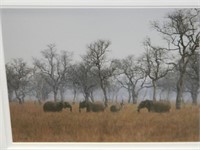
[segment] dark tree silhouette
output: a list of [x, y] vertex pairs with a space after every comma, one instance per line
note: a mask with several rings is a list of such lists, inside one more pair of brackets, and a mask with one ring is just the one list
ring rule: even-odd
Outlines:
[[167, 41], [169, 46], [165, 49], [167, 50], [172, 51], [178, 51], [180, 57], [178, 63], [179, 64], [175, 64], [179, 71], [179, 77], [177, 83], [176, 109], [180, 109], [181, 107], [181, 100], [184, 87], [184, 80], [186, 73], [186, 69], [190, 59], [195, 53], [199, 49], [200, 33], [200, 24], [199, 20], [200, 14], [200, 10], [198, 9], [180, 9], [168, 14], [165, 19], [167, 20], [165, 21], [164, 21], [162, 25], [157, 22], [153, 22], [153, 26], [157, 31], [163, 35], [163, 36]]

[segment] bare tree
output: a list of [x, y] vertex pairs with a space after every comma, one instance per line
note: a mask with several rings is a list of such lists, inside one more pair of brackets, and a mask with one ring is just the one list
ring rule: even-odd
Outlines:
[[175, 64], [178, 69], [180, 73], [177, 83], [176, 109], [180, 109], [181, 107], [181, 99], [184, 87], [184, 80], [186, 72], [187, 64], [188, 66], [189, 61], [196, 51], [198, 50], [200, 37], [200, 24], [199, 20], [200, 14], [200, 10], [198, 9], [180, 9], [171, 13], [166, 16], [166, 20], [162, 25], [157, 22], [153, 22], [153, 26], [158, 32], [162, 34], [167, 41], [169, 46], [165, 49], [171, 51], [173, 51], [171, 50], [178, 51], [180, 58], [178, 64]]
[[71, 60], [71, 53], [67, 52], [68, 51], [63, 51], [59, 54], [58, 55], [57, 50], [55, 44], [51, 44], [47, 45], [48, 49], [46, 49], [41, 52], [43, 57], [43, 59], [38, 59], [34, 58], [34, 65], [39, 69], [41, 73], [45, 75], [48, 78], [45, 78], [46, 81], [52, 89], [54, 96], [54, 101], [57, 101], [57, 97], [58, 91], [62, 84], [66, 79], [67, 75]]
[[83, 61], [78, 64], [72, 66], [70, 70], [70, 80], [74, 83], [76, 84], [83, 94], [85, 98], [86, 102], [87, 100], [88, 102], [90, 95], [94, 89], [94, 87], [96, 87], [98, 83], [98, 79], [94, 76], [91, 69], [92, 69], [92, 68], [91, 64], [86, 63], [88, 62]]
[[28, 67], [27, 63], [21, 58], [17, 58], [19, 59], [13, 59], [13, 61], [9, 63], [6, 64], [7, 84], [8, 82], [8, 91], [14, 91], [14, 93], [20, 104], [24, 103], [24, 99], [29, 92], [30, 92], [29, 85], [30, 82], [29, 81], [30, 78], [32, 73], [32, 69]]
[[41, 103], [42, 105], [42, 101], [44, 101], [48, 99], [49, 95], [52, 91], [51, 87], [50, 87], [46, 81], [47, 81], [48, 76], [45, 76], [45, 74], [43, 74], [39, 72], [39, 73], [34, 71], [33, 75], [30, 81], [31, 82], [32, 90], [33, 95], [36, 97], [40, 105]]
[[79, 79], [77, 76], [78, 68], [78, 64], [73, 64], [70, 66], [68, 79], [69, 83], [69, 88], [72, 89], [73, 95], [73, 103], [75, 103], [76, 98], [77, 94], [80, 90], [80, 88], [79, 84], [80, 86]]
[[[122, 87], [119, 83], [115, 78], [116, 77], [113, 77], [109, 79], [108, 92], [108, 96], [109, 100], [112, 100], [112, 103], [114, 99], [116, 101], [119, 100], [119, 92], [122, 88]], [[120, 95], [120, 98], [124, 97], [122, 96], [124, 95]]]
[[99, 79], [99, 83], [104, 95], [105, 103], [106, 107], [107, 106], [108, 100], [107, 95], [107, 91], [108, 79], [112, 76], [113, 70], [113, 68], [111, 68], [108, 66], [108, 62], [106, 58], [108, 51], [109, 51], [108, 48], [110, 45], [111, 44], [110, 41], [100, 40], [97, 41], [92, 43], [88, 45], [88, 51], [86, 55], [86, 56], [83, 57], [84, 60], [89, 62], [94, 68], [94, 72], [93, 70], [94, 75], [98, 77]]
[[[177, 91], [176, 86], [176, 82], [178, 78], [178, 71], [174, 68], [172, 71], [168, 72], [166, 76], [158, 80], [157, 85], [157, 86], [161, 91], [160, 95], [161, 94], [162, 96], [164, 91], [166, 94], [166, 100], [170, 100], [170, 95], [173, 91], [174, 92], [176, 93]], [[161, 100], [161, 95], [160, 98]]]
[[195, 105], [197, 105], [197, 98], [200, 91], [199, 90], [200, 85], [199, 80], [199, 75], [200, 77], [199, 70], [199, 63], [200, 63], [199, 59], [200, 55], [198, 53], [194, 53], [196, 54], [192, 56], [190, 60], [186, 69], [186, 76], [185, 80], [186, 82], [185, 84], [186, 92], [189, 92], [191, 95], [192, 99], [192, 103]]
[[119, 70], [116, 76], [115, 76], [116, 78], [123, 88], [127, 89], [128, 93], [129, 93], [129, 97], [128, 102], [132, 99], [133, 104], [136, 104], [139, 93], [145, 86], [144, 84], [146, 80], [146, 75], [145, 71], [142, 66], [142, 64], [133, 56], [135, 55], [130, 55], [128, 56], [120, 61], [121, 60], [116, 61], [115, 59], [116, 66], [117, 66]]
[[61, 85], [60, 83], [59, 89], [58, 89], [60, 93], [60, 100], [63, 101], [64, 101], [65, 97], [66, 87], [67, 89], [67, 84], [65, 83], [68, 83], [63, 81]]
[[12, 101], [13, 100], [14, 92], [14, 84], [13, 86], [14, 82], [13, 80], [15, 79], [12, 77], [16, 76], [14, 75], [14, 71], [8, 62], [6, 65], [6, 74], [7, 80], [8, 94], [9, 101]]
[[142, 60], [143, 60], [146, 71], [146, 73], [151, 80], [152, 81], [153, 89], [153, 100], [156, 101], [156, 97], [157, 83], [158, 80], [166, 76], [168, 72], [172, 70], [172, 66], [168, 64], [170, 63], [168, 61], [169, 55], [168, 57], [167, 51], [162, 48], [158, 47], [152, 46], [150, 39], [148, 39], [144, 42], [145, 50], [146, 50], [143, 56]]

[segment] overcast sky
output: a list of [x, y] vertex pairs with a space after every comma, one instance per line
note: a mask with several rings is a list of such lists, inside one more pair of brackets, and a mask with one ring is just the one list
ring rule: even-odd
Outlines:
[[5, 53], [6, 62], [10, 61], [13, 58], [21, 58], [30, 63], [32, 62], [32, 57], [41, 57], [40, 51], [46, 48], [46, 44], [55, 43], [58, 50], [63, 50], [72, 51], [74, 54], [74, 59], [78, 60], [81, 54], [84, 54], [87, 49], [86, 45], [96, 40], [101, 39], [110, 40], [112, 44], [109, 49], [111, 50], [110, 54], [110, 58], [123, 58], [129, 54], [140, 55], [144, 50], [142, 43], [147, 35], [151, 37], [153, 42], [158, 45], [162, 43], [158, 33], [151, 28], [150, 21], [161, 20], [165, 17], [167, 13], [173, 11], [173, 9], [159, 8], [133, 9], [39, 9], [7, 9], [3, 10], [2, 17], [4, 53]]

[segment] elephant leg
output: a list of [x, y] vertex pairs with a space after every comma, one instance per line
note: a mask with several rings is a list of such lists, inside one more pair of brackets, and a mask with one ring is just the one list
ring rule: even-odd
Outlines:
[[148, 112], [152, 111], [150, 110], [152, 109], [148, 108]]

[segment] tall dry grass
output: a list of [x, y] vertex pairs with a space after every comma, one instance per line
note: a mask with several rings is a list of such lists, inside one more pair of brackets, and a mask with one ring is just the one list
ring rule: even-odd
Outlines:
[[145, 110], [141, 110], [141, 112], [137, 113], [135, 105], [125, 105], [122, 111], [115, 113], [110, 112], [108, 108], [105, 112], [95, 113], [87, 113], [83, 110], [81, 114], [78, 111], [78, 105], [73, 105], [73, 110], [72, 114], [69, 110], [63, 110], [62, 112], [48, 113], [43, 112], [42, 105], [36, 105], [32, 103], [26, 103], [22, 105], [14, 103], [10, 103], [11, 119], [13, 138], [13, 142], [152, 142], [150, 141], [158, 142], [199, 141], [199, 107], [191, 106], [186, 106], [179, 110], [172, 109], [169, 113], [150, 113]]

